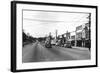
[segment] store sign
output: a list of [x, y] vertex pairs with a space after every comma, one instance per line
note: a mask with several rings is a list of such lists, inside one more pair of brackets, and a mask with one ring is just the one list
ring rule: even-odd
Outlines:
[[70, 37], [72, 38], [70, 39], [75, 40], [75, 35]]
[[82, 25], [81, 25], [77, 27], [76, 26], [76, 31], [81, 30], [82, 30]]
[[82, 33], [82, 38], [85, 38], [85, 30], [83, 30]]
[[76, 33], [76, 40], [81, 40], [82, 36], [82, 32], [78, 32], [80, 33]]

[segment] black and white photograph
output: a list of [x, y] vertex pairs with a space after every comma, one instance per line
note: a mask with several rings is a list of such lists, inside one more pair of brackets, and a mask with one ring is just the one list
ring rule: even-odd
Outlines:
[[[97, 65], [97, 6], [80, 5], [62, 4], [51, 3], [31, 2], [27, 2], [13, 1], [12, 4], [12, 38], [12, 63], [12, 71], [26, 71], [43, 70], [62, 69], [73, 68], [92, 67], [96, 67]], [[16, 41], [13, 40], [14, 38]]]
[[55, 11], [37, 10], [23, 10], [23, 42], [22, 55], [22, 59], [23, 63], [32, 62], [37, 62], [54, 61], [61, 61], [66, 60], [64, 61], [73, 60], [82, 60], [91, 59], [91, 53], [90, 55], [91, 50], [91, 46], [90, 48], [91, 42], [90, 36], [91, 30], [91, 13], [71, 12], [64, 11], [66, 12]]

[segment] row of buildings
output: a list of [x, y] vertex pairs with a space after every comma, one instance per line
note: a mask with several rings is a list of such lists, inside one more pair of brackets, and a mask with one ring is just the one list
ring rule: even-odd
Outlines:
[[[82, 47], [86, 47], [90, 48], [91, 44], [91, 39], [89, 38], [91, 38], [90, 34], [91, 36], [90, 32], [91, 34], [91, 29], [89, 23], [85, 23], [87, 24], [81, 25], [76, 27], [76, 30], [72, 32], [68, 32], [68, 31], [65, 33], [61, 35], [58, 35], [58, 38], [62, 38], [62, 36], [64, 36], [66, 40], [71, 41], [72, 46]], [[75, 34], [72, 34], [73, 33]]]

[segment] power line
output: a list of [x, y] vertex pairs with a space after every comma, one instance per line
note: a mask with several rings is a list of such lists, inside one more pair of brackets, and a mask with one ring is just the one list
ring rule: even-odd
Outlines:
[[[46, 20], [36, 19], [24, 18], [24, 20], [32, 21], [45, 22], [52, 22], [56, 23], [61, 22], [65, 23], [72, 22], [87, 22], [85, 21], [58, 21], [50, 20]], [[79, 20], [81, 20], [80, 18]]]

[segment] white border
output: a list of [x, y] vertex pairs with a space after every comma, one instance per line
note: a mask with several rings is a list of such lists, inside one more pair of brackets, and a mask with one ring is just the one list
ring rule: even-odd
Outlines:
[[[31, 5], [25, 4], [17, 4], [17, 13], [16, 11], [17, 15], [17, 25], [16, 23], [17, 27], [17, 39], [16, 43], [17, 42], [16, 46], [18, 47], [16, 47], [17, 51], [16, 49], [17, 55], [17, 62], [16, 60], [17, 64], [17, 70], [26, 69], [31, 69], [46, 68], [61, 67], [65, 67], [78, 66], [93, 65], [95, 65], [96, 61], [95, 63], [96, 57], [96, 31], [95, 33], [96, 27], [96, 22], [95, 18], [96, 16], [96, 12], [95, 12], [96, 10], [92, 8], [87, 8], [73, 7], [69, 7], [65, 6], [67, 7], [52, 6], [37, 5], [33, 5], [29, 4]], [[92, 28], [91, 33], [91, 60], [82, 60], [68, 61], [52, 62], [48, 62], [32, 63], [22, 63], [22, 9], [26, 9], [37, 10], [43, 10], [41, 9], [45, 10], [49, 10], [60, 11], [65, 11], [78, 12], [76, 11], [81, 12], [86, 12], [91, 13], [91, 30]]]

